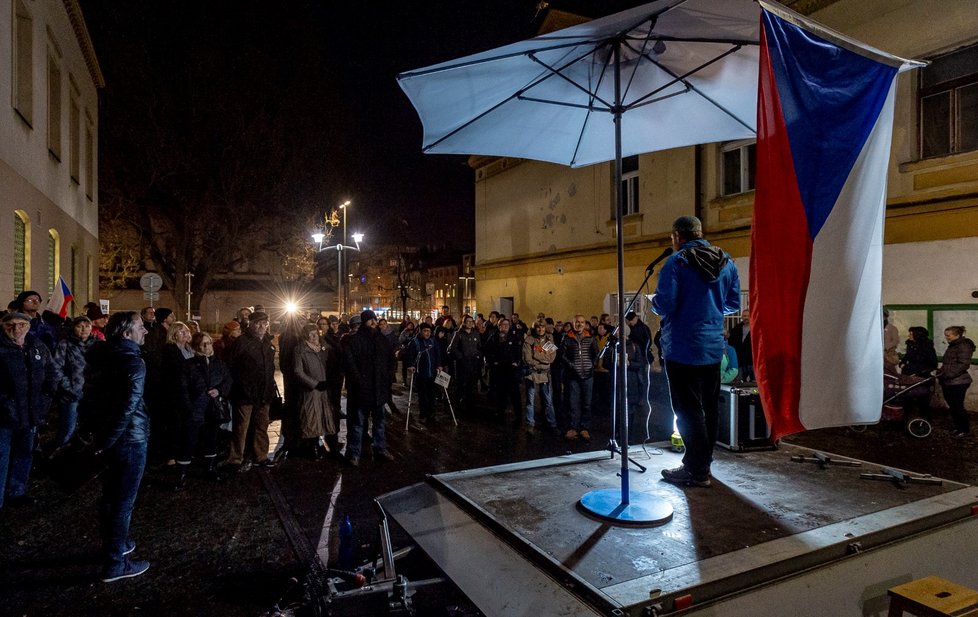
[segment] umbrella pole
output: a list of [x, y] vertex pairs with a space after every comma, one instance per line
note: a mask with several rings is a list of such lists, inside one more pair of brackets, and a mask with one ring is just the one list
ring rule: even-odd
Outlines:
[[[617, 352], [615, 401], [612, 412], [620, 414], [618, 423], [621, 457], [621, 482], [620, 491], [613, 489], [600, 489], [592, 491], [582, 496], [580, 503], [586, 510], [603, 519], [630, 525], [654, 525], [663, 523], [671, 519], [673, 512], [672, 506], [662, 498], [645, 493], [631, 492], [629, 487], [627, 398], [626, 347], [620, 339]], [[613, 112], [615, 139], [615, 166], [614, 170], [617, 265], [617, 303], [619, 329], [624, 325], [624, 281], [623, 196], [621, 184], [622, 176], [622, 138], [621, 123], [623, 110], [621, 94], [621, 66], [620, 59], [621, 41], [613, 42], [615, 101]]]

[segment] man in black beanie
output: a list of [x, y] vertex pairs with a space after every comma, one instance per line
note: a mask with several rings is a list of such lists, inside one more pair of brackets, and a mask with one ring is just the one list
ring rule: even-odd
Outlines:
[[29, 333], [44, 343], [48, 350], [52, 352], [58, 341], [57, 329], [42, 319], [41, 310], [42, 297], [37, 291], [27, 290], [20, 293], [13, 303], [15, 310], [30, 317], [30, 328]]
[[389, 400], [391, 385], [390, 378], [393, 362], [393, 349], [387, 338], [378, 331], [376, 313], [367, 309], [360, 314], [360, 326], [355, 332], [344, 339], [344, 363], [347, 381], [348, 441], [346, 455], [350, 465], [355, 466], [359, 464], [365, 430], [369, 418], [373, 418], [373, 440], [374, 456], [377, 461], [394, 460], [386, 448], [384, 405]]

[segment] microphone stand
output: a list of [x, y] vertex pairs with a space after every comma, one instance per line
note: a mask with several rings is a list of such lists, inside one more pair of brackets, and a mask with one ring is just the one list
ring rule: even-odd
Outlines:
[[[618, 385], [618, 367], [615, 366], [613, 386], [612, 427], [612, 434], [608, 441], [607, 448], [612, 459], [616, 453], [626, 458], [629, 462], [638, 467], [641, 473], [645, 473], [648, 469], [627, 455], [628, 429], [628, 418], [627, 410], [621, 404], [618, 393], [618, 388], [623, 387], [627, 388], [627, 384]], [[625, 444], [624, 451], [615, 437], [615, 431], [617, 427], [617, 413], [619, 407], [622, 407], [622, 433], [621, 437]], [[616, 346], [622, 344], [619, 334], [622, 328], [622, 323], [618, 323], [610, 335], [614, 337]], [[643, 290], [654, 273], [654, 264], [647, 269], [645, 278], [638, 289]], [[637, 292], [629, 302], [626, 309], [621, 316], [622, 320], [634, 307], [639, 296]], [[607, 341], [598, 354], [598, 360], [603, 359], [606, 352], [611, 346]], [[620, 358], [616, 350], [615, 357]], [[627, 391], [626, 396], [621, 398], [627, 400]]]

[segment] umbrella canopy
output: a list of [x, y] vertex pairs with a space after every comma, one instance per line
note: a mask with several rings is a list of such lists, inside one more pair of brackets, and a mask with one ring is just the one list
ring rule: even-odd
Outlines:
[[[398, 75], [398, 82], [418, 112], [424, 126], [423, 151], [430, 153], [478, 154], [527, 158], [577, 167], [616, 159], [616, 139], [612, 124], [617, 111], [621, 118], [621, 156], [710, 142], [754, 137], [756, 124], [759, 6], [754, 0], [659, 0], [621, 13], [503, 47]], [[616, 46], [620, 71], [619, 99], [616, 95], [615, 70]]]

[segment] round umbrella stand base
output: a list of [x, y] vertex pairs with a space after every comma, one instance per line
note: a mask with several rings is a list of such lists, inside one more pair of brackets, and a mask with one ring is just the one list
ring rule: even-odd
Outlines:
[[636, 526], [651, 526], [660, 525], [669, 521], [673, 515], [673, 506], [663, 499], [653, 495], [639, 492], [629, 492], [629, 504], [623, 504], [621, 498], [622, 493], [620, 488], [592, 490], [581, 497], [579, 503], [584, 510], [600, 519], [623, 525]]

